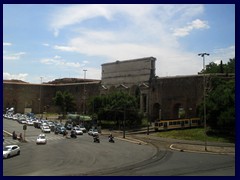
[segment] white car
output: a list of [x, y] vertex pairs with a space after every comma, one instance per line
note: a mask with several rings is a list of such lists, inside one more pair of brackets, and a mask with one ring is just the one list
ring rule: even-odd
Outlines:
[[8, 158], [15, 155], [20, 155], [20, 147], [17, 145], [7, 145], [9, 146], [5, 146], [3, 149], [3, 158]]
[[76, 134], [77, 135], [83, 135], [83, 131], [79, 128], [78, 127], [74, 127], [73, 130]]
[[45, 134], [41, 134], [37, 137], [36, 144], [46, 144], [47, 142], [46, 135]]
[[83, 133], [86, 133], [86, 128], [83, 126], [79, 126], [80, 130], [82, 130]]
[[33, 126], [33, 121], [31, 120], [27, 120], [26, 123], [27, 125], [32, 126]]
[[42, 132], [45, 133], [50, 133], [51, 131], [52, 130], [48, 127], [50, 126], [42, 126]]
[[92, 136], [95, 135], [99, 135], [98, 130], [96, 129], [89, 129], [88, 134]]

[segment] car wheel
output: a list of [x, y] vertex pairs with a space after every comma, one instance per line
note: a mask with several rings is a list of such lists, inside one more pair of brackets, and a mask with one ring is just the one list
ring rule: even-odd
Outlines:
[[10, 156], [10, 154], [8, 154], [7, 157], [8, 159]]
[[20, 151], [19, 152], [18, 150], [17, 155], [20, 155]]

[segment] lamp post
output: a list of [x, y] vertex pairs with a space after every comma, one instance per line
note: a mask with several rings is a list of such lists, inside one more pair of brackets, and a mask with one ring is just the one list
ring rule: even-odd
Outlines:
[[40, 88], [39, 101], [39, 114], [41, 114], [41, 101], [42, 91], [41, 93], [42, 89], [42, 81], [43, 77], [40, 77], [41, 81], [40, 84]]
[[84, 70], [84, 96], [83, 94], [84, 102], [83, 107], [84, 111], [83, 109], [84, 116], [86, 113], [86, 92], [85, 85], [86, 75], [86, 71], [88, 70], [84, 69], [83, 72]]
[[206, 84], [205, 69], [205, 56], [209, 56], [211, 54], [205, 53], [199, 53], [198, 56], [201, 56], [203, 59], [203, 76], [204, 74], [203, 83], [203, 87], [204, 91], [203, 89], [204, 106], [204, 130], [205, 146], [205, 151], [207, 151], [207, 140], [206, 135], [207, 137], [206, 132]]

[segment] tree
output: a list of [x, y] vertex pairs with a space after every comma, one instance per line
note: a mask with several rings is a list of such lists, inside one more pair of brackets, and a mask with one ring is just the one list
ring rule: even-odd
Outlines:
[[66, 114], [66, 112], [72, 112], [76, 110], [76, 104], [75, 104], [73, 95], [71, 94], [67, 91], [61, 92], [62, 91], [57, 91], [54, 98], [53, 99], [55, 105], [60, 107], [61, 109], [61, 111], [64, 117]]
[[102, 120], [115, 121], [115, 122], [117, 126], [123, 123], [124, 117], [125, 115], [126, 121], [126, 125], [129, 126], [140, 124], [141, 118], [139, 115], [138, 110], [137, 100], [134, 96], [130, 96], [129, 94], [119, 91], [121, 92], [114, 92], [114, 93], [102, 96], [98, 96], [92, 99], [91, 100], [89, 104], [89, 108], [91, 112], [95, 114], [98, 118], [100, 120]]
[[230, 58], [227, 64], [223, 64], [222, 59], [221, 62], [219, 65], [213, 62], [210, 62], [207, 66], [206, 64], [206, 69], [201, 71], [200, 74], [204, 73], [208, 74], [209, 73], [235, 73], [235, 58], [232, 58], [231, 60]]
[[[236, 80], [227, 78], [214, 76], [216, 77], [211, 79], [211, 85], [210, 90], [206, 98], [207, 120], [207, 124], [211, 129], [213, 131], [230, 135], [234, 138], [235, 132], [235, 81]], [[227, 74], [228, 73], [235, 73], [235, 58], [232, 59], [231, 58], [227, 64], [220, 63], [222, 64], [218, 65], [214, 63], [210, 63], [207, 67], [205, 73], [217, 73], [222, 72]], [[203, 117], [203, 102], [199, 107], [199, 112], [201, 117]]]
[[231, 134], [235, 134], [235, 81], [233, 80], [229, 80], [227, 81], [222, 79], [216, 78], [214, 78], [213, 89], [209, 94], [206, 100], [207, 114], [207, 116], [208, 122], [211, 128], [219, 131], [219, 132]]

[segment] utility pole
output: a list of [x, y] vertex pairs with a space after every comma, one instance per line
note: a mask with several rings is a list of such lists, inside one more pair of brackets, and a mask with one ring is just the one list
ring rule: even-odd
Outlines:
[[39, 101], [39, 114], [41, 114], [41, 106], [42, 92], [42, 81], [43, 77], [40, 77], [41, 81], [40, 82], [40, 88]]
[[207, 151], [207, 137], [206, 122], [206, 84], [205, 69], [206, 71], [205, 64], [205, 56], [209, 56], [211, 54], [205, 53], [201, 53], [197, 55], [200, 56], [203, 58], [203, 76], [204, 74], [203, 81], [203, 90], [204, 106], [204, 131], [205, 147], [205, 151]]
[[123, 128], [123, 138], [125, 138], [126, 131], [125, 127], [126, 129], [126, 106], [124, 104], [124, 115]]
[[84, 116], [86, 113], [86, 89], [85, 85], [86, 77], [86, 71], [88, 70], [84, 69], [83, 72], [84, 70], [84, 91], [83, 97], [84, 99], [83, 110]]

